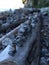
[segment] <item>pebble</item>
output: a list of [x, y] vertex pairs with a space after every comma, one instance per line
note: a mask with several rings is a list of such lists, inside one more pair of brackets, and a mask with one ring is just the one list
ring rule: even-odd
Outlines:
[[41, 57], [40, 64], [43, 65], [47, 65], [47, 61], [45, 57]]
[[48, 50], [46, 48], [42, 48], [42, 55], [44, 55], [48, 53]]
[[49, 62], [49, 57], [47, 60], [48, 64]]
[[2, 42], [3, 45], [6, 46], [10, 44], [12, 44], [12, 40], [9, 38], [5, 38]]

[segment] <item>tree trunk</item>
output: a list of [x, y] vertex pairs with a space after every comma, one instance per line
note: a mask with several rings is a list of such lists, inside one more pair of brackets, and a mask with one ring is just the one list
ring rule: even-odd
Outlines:
[[32, 1], [33, 3], [33, 7], [37, 7], [38, 3], [38, 0], [34, 0]]

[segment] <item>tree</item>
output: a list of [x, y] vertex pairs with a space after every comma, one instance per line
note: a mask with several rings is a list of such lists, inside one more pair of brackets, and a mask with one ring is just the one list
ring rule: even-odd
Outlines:
[[[28, 7], [36, 7], [38, 4], [38, 0], [26, 0], [24, 1], [22, 0], [22, 1], [24, 4], [24, 5]], [[24, 3], [25, 2], [26, 1], [26, 3]]]
[[38, 8], [44, 7], [48, 7], [49, 5], [49, 0], [25, 0], [26, 2], [24, 5], [27, 7], [33, 7], [37, 8], [40, 7]]
[[32, 0], [33, 7], [37, 7], [38, 3], [38, 0]]

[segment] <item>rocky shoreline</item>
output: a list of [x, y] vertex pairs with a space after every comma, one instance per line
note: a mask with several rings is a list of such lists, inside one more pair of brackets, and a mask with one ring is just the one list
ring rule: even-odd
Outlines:
[[[49, 11], [48, 13], [49, 9], [49, 8], [46, 10], [45, 11], [41, 9], [31, 8], [27, 8], [25, 9], [26, 8], [12, 11], [11, 10], [8, 12], [4, 12], [0, 13], [0, 45], [2, 50], [3, 48], [3, 52], [8, 46], [9, 44], [12, 48], [16, 48], [14, 49], [17, 50], [16, 54], [13, 56], [12, 57], [13, 53], [13, 49], [12, 52], [9, 56], [11, 55], [11, 59], [8, 58], [10, 57], [6, 58], [8, 61], [4, 60], [5, 61], [0, 62], [0, 65], [17, 65], [18, 64], [19, 65], [48, 65], [49, 63]], [[2, 52], [1, 50], [0, 57]], [[30, 35], [31, 33], [31, 37]], [[25, 40], [26, 38], [26, 42]], [[17, 48], [18, 46], [18, 50]], [[14, 63], [18, 63], [16, 64]]]

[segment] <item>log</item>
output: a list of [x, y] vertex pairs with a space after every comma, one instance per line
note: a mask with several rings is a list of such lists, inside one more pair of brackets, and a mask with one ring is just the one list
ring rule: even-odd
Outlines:
[[[8, 58], [3, 61], [2, 62], [10, 60], [8, 61], [12, 61], [19, 65], [26, 65], [26, 61], [29, 51], [30, 53], [31, 46], [32, 46], [34, 41], [36, 41], [34, 40], [38, 38], [37, 37], [38, 29], [37, 31], [38, 27], [38, 24], [34, 30], [32, 30], [32, 32], [31, 36], [29, 36], [25, 43], [23, 47], [19, 49], [19, 50], [15, 55], [15, 56], [9, 59], [10, 58]], [[10, 50], [9, 48], [7, 51]], [[8, 46], [7, 45], [7, 47], [8, 47]], [[4, 53], [5, 53], [5, 52], [4, 51]], [[7, 55], [6, 54], [6, 56], [7, 56]], [[3, 56], [2, 55], [2, 57], [3, 57]], [[10, 56], [9, 55], [9, 57], [10, 57]], [[1, 63], [1, 62], [0, 62], [0, 63]]]
[[37, 41], [36, 44], [36, 49], [34, 54], [34, 58], [31, 64], [32, 65], [39, 65], [40, 53], [40, 44], [41, 46], [40, 39], [40, 28], [39, 31], [37, 35], [38, 35]]
[[[14, 57], [10, 58], [10, 55], [9, 58], [8, 57], [5, 61], [7, 60], [12, 61], [19, 65], [26, 65], [26, 60], [31, 49], [31, 46], [34, 45], [34, 41], [36, 40], [38, 35], [37, 35], [39, 31], [39, 25], [40, 27], [39, 22], [40, 24], [39, 20], [36, 24], [36, 27], [34, 28], [32, 28], [32, 33], [30, 37], [29, 35], [26, 41], [23, 46], [24, 47], [19, 48], [19, 49], [15, 55]], [[38, 50], [38, 49], [37, 48], [37, 50]]]
[[24, 18], [19, 20], [18, 18], [18, 20], [11, 23], [7, 23], [3, 24], [2, 25], [0, 29], [0, 32], [4, 32], [8, 29], [10, 28], [13, 29], [18, 26], [22, 23], [26, 21], [27, 19], [28, 18]]
[[[19, 65], [26, 65], [26, 60], [31, 49], [31, 46], [35, 44], [33, 43], [37, 38], [37, 36], [39, 25], [38, 23], [36, 27], [33, 31], [32, 29], [32, 34], [31, 35], [27, 40], [25, 43], [24, 47], [20, 50], [18, 51], [20, 52], [16, 52], [19, 54], [15, 55], [14, 59], [15, 61], [13, 62], [15, 62]], [[17, 55], [18, 55], [18, 56], [17, 57]]]
[[[38, 36], [37, 39], [36, 44], [35, 42], [36, 46], [35, 44], [36, 48], [35, 53], [34, 52], [34, 57], [31, 63], [31, 65], [39, 65], [40, 59], [40, 53], [41, 41], [40, 36], [41, 38], [40, 34], [41, 28], [41, 22], [42, 18], [41, 17], [41, 13], [39, 19], [40, 19], [39, 24], [39, 26], [37, 36]], [[33, 52], [32, 51], [32, 53], [33, 53]], [[30, 55], [31, 55], [31, 54], [30, 53]]]
[[20, 26], [17, 27], [5, 35], [1, 38], [0, 39], [0, 44], [1, 44], [3, 40], [13, 34], [16, 34]]

